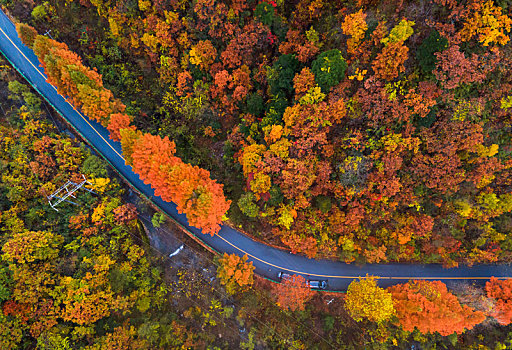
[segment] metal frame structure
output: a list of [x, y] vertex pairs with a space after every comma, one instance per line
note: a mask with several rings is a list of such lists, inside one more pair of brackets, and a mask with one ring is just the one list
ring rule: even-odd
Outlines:
[[[74, 193], [80, 189], [82, 189], [94, 194], [95, 192], [83, 186], [86, 184], [92, 185], [85, 177], [82, 173], [83, 181], [79, 183], [73, 182], [69, 180], [62, 186], [49, 196], [47, 196], [48, 202], [51, 207], [58, 212], [56, 206], [64, 201], [75, 205], [79, 205], [78, 204], [67, 199], [69, 197], [76, 198]], [[54, 204], [52, 201], [55, 197], [57, 199]], [[65, 191], [64, 195], [61, 193]]]

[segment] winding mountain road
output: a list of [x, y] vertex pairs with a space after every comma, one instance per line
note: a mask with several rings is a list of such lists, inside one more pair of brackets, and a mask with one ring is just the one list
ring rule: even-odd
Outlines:
[[437, 264], [369, 264], [362, 266], [332, 261], [310, 259], [275, 248], [253, 240], [245, 235], [223, 224], [219, 234], [213, 237], [202, 234], [199, 229], [189, 226], [185, 215], [178, 213], [174, 204], [165, 201], [154, 195], [154, 191], [147, 185], [126, 165], [122, 155], [120, 143], [111, 141], [107, 130], [96, 122], [88, 119], [76, 109], [62, 96], [57, 93], [56, 88], [46, 82], [46, 77], [34, 52], [20, 42], [14, 25], [6, 15], [0, 11], [0, 50], [7, 59], [25, 78], [73, 127], [100, 154], [134, 187], [147, 197], [163, 211], [207, 245], [218, 252], [235, 253], [239, 255], [247, 254], [254, 265], [256, 273], [271, 280], [278, 281], [278, 272], [282, 271], [289, 274], [299, 274], [310, 280], [327, 280], [329, 290], [338, 291], [346, 290], [352, 280], [367, 274], [379, 276], [379, 285], [384, 287], [414, 279], [440, 280], [448, 284], [463, 280], [482, 283], [492, 276], [499, 278], [512, 278], [512, 267], [508, 265], [481, 265], [470, 267], [462, 266], [448, 270]]

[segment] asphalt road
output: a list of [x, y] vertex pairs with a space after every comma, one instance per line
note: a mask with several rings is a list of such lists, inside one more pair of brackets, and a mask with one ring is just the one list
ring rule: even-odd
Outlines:
[[369, 274], [380, 277], [379, 285], [386, 286], [405, 282], [412, 279], [440, 280], [448, 284], [464, 281], [483, 283], [492, 276], [499, 278], [512, 278], [512, 269], [510, 265], [481, 265], [470, 267], [462, 266], [448, 270], [437, 264], [422, 265], [418, 264], [369, 264], [362, 266], [331, 261], [310, 259], [262, 244], [223, 224], [219, 234], [213, 237], [201, 233], [199, 229], [189, 226], [185, 215], [178, 213], [173, 203], [165, 202], [159, 197], [155, 196], [149, 185], [145, 185], [123, 160], [120, 143], [111, 141], [108, 136], [108, 131], [98, 123], [86, 118], [63, 97], [57, 93], [55, 88], [46, 82], [46, 78], [35, 54], [20, 41], [13, 24], [5, 14], [0, 11], [0, 51], [27, 80], [82, 136], [95, 149], [130, 183], [172, 218], [202, 240], [206, 244], [218, 252], [235, 253], [239, 255], [247, 254], [254, 265], [256, 273], [267, 278], [278, 281], [277, 275], [279, 271], [291, 274], [300, 274], [311, 280], [327, 280], [329, 290], [344, 291], [353, 279]]

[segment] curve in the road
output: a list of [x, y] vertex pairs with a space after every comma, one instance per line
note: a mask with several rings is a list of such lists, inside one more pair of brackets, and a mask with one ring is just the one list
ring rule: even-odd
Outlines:
[[20, 41], [14, 25], [6, 15], [0, 11], [0, 50], [6, 58], [18, 71], [90, 145], [110, 163], [123, 178], [150, 200], [169, 216], [206, 245], [218, 252], [235, 253], [239, 255], [247, 254], [254, 265], [256, 273], [271, 280], [278, 280], [277, 276], [280, 271], [291, 274], [299, 274], [310, 280], [327, 280], [329, 290], [345, 290], [352, 280], [367, 274], [379, 276], [379, 285], [386, 286], [404, 282], [411, 279], [440, 280], [448, 284], [463, 280], [481, 283], [493, 276], [499, 278], [512, 278], [512, 269], [510, 265], [492, 265], [462, 266], [448, 270], [437, 264], [371, 264], [360, 266], [333, 261], [309, 259], [303, 256], [295, 255], [256, 241], [224, 224], [217, 236], [203, 235], [200, 230], [189, 225], [184, 214], [179, 214], [175, 205], [156, 196], [150, 186], [145, 184], [125, 163], [119, 142], [110, 141], [107, 130], [97, 122], [88, 119], [62, 96], [58, 94], [55, 87], [47, 83], [45, 75], [40, 68], [38, 59], [33, 52]]

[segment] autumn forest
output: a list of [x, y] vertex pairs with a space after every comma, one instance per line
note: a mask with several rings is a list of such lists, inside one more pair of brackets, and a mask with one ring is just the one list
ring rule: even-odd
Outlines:
[[[266, 244], [304, 256], [361, 265], [378, 263], [441, 264], [446, 268], [484, 264], [512, 264], [512, 2], [508, 0], [193, 0], [0, 0], [1, 9], [14, 21], [22, 42], [34, 51], [51, 84], [77, 108], [109, 131], [111, 140], [120, 142], [125, 163], [165, 201], [174, 202], [190, 223], [207, 235], [216, 235], [224, 223]], [[344, 293], [314, 290], [301, 275], [285, 275], [278, 284], [258, 276], [247, 256], [208, 252], [131, 188], [4, 59], [0, 59], [0, 349], [474, 349], [509, 349], [512, 345], [512, 280], [492, 278], [479, 284], [416, 280], [382, 289], [375, 275], [353, 281]], [[84, 175], [92, 192], [80, 192], [79, 205], [64, 204], [58, 213], [48, 205], [47, 196], [69, 180], [80, 182]], [[168, 230], [185, 243], [187, 258], [172, 260], [153, 243], [156, 233]]]

